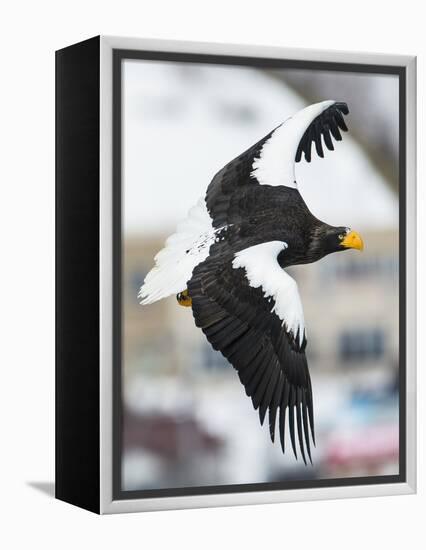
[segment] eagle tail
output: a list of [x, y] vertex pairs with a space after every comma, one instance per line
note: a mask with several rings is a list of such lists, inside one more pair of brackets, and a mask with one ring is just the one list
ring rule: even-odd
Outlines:
[[167, 239], [164, 248], [158, 252], [155, 258], [155, 265], [146, 276], [138, 295], [141, 304], [145, 305], [153, 303], [161, 299], [184, 291], [195, 267], [207, 258], [210, 246], [214, 242], [215, 234], [211, 219], [206, 206], [205, 199], [201, 198], [189, 211], [187, 218], [178, 224], [176, 232]]

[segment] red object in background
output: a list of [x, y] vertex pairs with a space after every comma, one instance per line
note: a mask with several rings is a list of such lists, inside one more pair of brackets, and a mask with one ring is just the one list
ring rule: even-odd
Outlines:
[[157, 413], [141, 415], [134, 414], [127, 410], [125, 414], [123, 437], [123, 445], [125, 449], [134, 448], [144, 448], [165, 458], [177, 458], [182, 452], [186, 453], [190, 450], [217, 452], [222, 448], [223, 442], [220, 438], [207, 432], [193, 417], [187, 417], [178, 419], [171, 415]]
[[349, 435], [338, 434], [330, 440], [325, 455], [326, 462], [332, 466], [347, 466], [351, 464], [358, 463], [373, 465], [389, 461], [397, 460], [399, 455], [399, 433], [397, 425], [392, 424], [367, 428], [353, 432]]

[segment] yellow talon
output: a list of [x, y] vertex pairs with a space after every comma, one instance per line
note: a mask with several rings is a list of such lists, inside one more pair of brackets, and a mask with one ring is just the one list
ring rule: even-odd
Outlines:
[[187, 289], [182, 292], [178, 294], [177, 295], [176, 297], [179, 304], [180, 305], [184, 307], [191, 307], [192, 303], [192, 299], [190, 297]]

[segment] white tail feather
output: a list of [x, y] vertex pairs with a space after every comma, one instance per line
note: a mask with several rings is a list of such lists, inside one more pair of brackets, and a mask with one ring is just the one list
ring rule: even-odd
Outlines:
[[168, 296], [181, 292], [185, 289], [195, 267], [207, 258], [211, 244], [214, 242], [216, 232], [213, 226], [203, 197], [189, 210], [187, 218], [178, 224], [176, 232], [167, 239], [164, 248], [158, 252], [155, 258], [155, 265], [147, 275], [139, 292], [138, 297], [143, 305], [152, 303]]

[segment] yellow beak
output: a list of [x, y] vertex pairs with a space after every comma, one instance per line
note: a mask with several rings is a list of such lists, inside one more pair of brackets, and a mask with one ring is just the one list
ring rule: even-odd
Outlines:
[[350, 231], [345, 237], [341, 243], [343, 247], [356, 249], [361, 251], [364, 249], [364, 245], [363, 241], [361, 237], [358, 233], [354, 231]]

